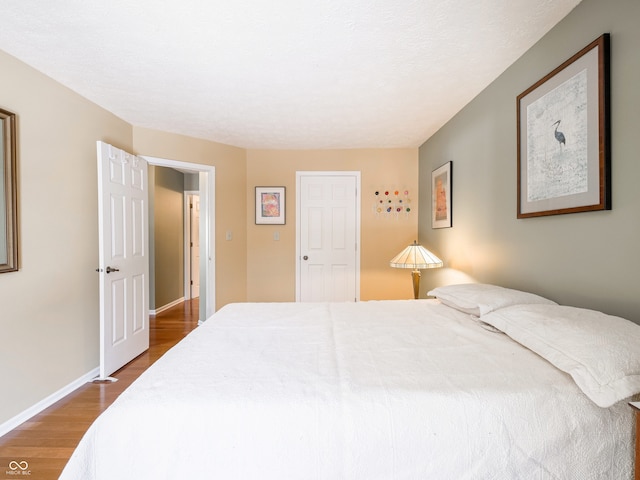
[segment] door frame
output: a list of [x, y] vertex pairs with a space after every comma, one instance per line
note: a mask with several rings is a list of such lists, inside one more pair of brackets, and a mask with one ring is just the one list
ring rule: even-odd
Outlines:
[[328, 177], [343, 176], [355, 177], [356, 181], [356, 210], [355, 214], [356, 242], [355, 275], [356, 301], [360, 301], [360, 284], [361, 240], [361, 171], [296, 171], [296, 290], [295, 294], [296, 302], [300, 302], [301, 292], [301, 277], [300, 273], [302, 260], [300, 251], [301, 245], [300, 237], [301, 215], [301, 176], [323, 176]]
[[167, 167], [187, 173], [199, 173], [200, 214], [200, 286], [201, 292], [199, 304], [199, 324], [203, 323], [216, 311], [215, 284], [215, 166], [199, 164], [144, 155], [138, 155], [147, 161], [149, 165]]

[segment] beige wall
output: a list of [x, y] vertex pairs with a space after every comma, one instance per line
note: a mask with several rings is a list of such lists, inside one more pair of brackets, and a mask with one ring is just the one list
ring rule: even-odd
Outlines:
[[[417, 149], [355, 149], [351, 150], [311, 150], [293, 151], [249, 150], [247, 154], [247, 187], [246, 191], [247, 219], [247, 300], [252, 301], [295, 301], [296, 171], [360, 171], [362, 192], [361, 231], [361, 300], [413, 298], [410, 272], [389, 267], [389, 260], [416, 238], [418, 217], [417, 166]], [[255, 225], [255, 186], [286, 186], [286, 225]], [[377, 215], [373, 208], [376, 198], [373, 192], [386, 187], [409, 191], [413, 201], [414, 210], [407, 218], [395, 219]], [[277, 230], [280, 234], [280, 240], [275, 241], [272, 234]]]
[[[640, 219], [640, 163], [638, 159], [638, 126], [640, 122], [640, 28], [640, 2], [625, 0], [584, 0], [556, 27], [420, 148], [420, 181], [424, 195], [420, 201], [420, 238], [437, 248], [442, 254], [448, 268], [434, 273], [424, 285], [423, 291], [434, 285], [469, 280], [490, 282], [532, 290], [562, 303], [601, 310], [640, 322], [639, 271]], [[516, 219], [516, 96], [605, 32], [611, 33], [612, 151], [612, 210], [525, 219]], [[453, 160], [453, 229], [435, 230], [430, 229], [430, 171], [447, 160]]]
[[[216, 258], [216, 308], [218, 309], [228, 303], [246, 301], [246, 253], [247, 249], [246, 236], [246, 151], [243, 149], [194, 138], [147, 129], [134, 127], [134, 153], [149, 156], [211, 166], [215, 166], [216, 188], [215, 199], [216, 205], [215, 220], [216, 236], [215, 240]], [[226, 231], [232, 232], [232, 240], [226, 241]]]
[[[99, 366], [99, 341], [98, 251], [96, 141], [101, 140], [128, 151], [152, 156], [216, 166], [217, 234], [217, 306], [246, 299], [246, 171], [244, 150], [210, 142], [143, 129], [135, 128], [0, 50], [0, 107], [17, 114], [19, 238], [20, 271], [0, 275], [0, 388], [3, 393], [0, 403], [0, 426]], [[234, 230], [234, 241], [224, 242], [224, 230]]]
[[98, 251], [96, 140], [102, 140], [124, 149], [132, 149], [132, 129], [128, 124], [4, 53], [0, 51], [0, 107], [17, 114], [19, 238], [20, 271], [0, 275], [0, 424], [97, 367], [99, 351], [98, 278]]

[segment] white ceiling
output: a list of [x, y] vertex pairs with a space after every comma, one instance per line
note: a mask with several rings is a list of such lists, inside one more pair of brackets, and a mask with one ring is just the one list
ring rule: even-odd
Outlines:
[[16, 57], [134, 125], [201, 138], [246, 148], [302, 149], [418, 147], [508, 67], [580, 2], [576, 0], [102, 0], [2, 0], [0, 7], [0, 49]]

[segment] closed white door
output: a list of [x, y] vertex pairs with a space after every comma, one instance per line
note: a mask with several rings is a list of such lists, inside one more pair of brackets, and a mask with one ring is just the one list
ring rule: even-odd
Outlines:
[[359, 172], [298, 172], [297, 192], [298, 214], [298, 277], [297, 300], [305, 302], [334, 301], [332, 302], [353, 301], [359, 300], [359, 202], [358, 198]]
[[190, 236], [191, 240], [190, 243], [190, 288], [191, 298], [195, 298], [199, 297], [200, 257], [200, 242], [199, 238], [200, 212], [200, 199], [199, 195], [190, 195]]
[[147, 161], [102, 142], [97, 142], [98, 165], [100, 294], [100, 378], [104, 379], [149, 348], [148, 303], [148, 187], [147, 182], [148, 176]]

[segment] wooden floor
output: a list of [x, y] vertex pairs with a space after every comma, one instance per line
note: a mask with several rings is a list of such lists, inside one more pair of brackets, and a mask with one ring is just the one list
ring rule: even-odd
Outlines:
[[[84, 433], [99, 414], [107, 408], [119, 395], [128, 386], [145, 370], [169, 349], [198, 325], [198, 299], [193, 299], [150, 318], [150, 349], [112, 375], [119, 380], [114, 383], [88, 383], [0, 438], [0, 479], [11, 478], [28, 478], [32, 480], [57, 480], [61, 472]], [[8, 465], [13, 462], [27, 462], [31, 476], [13, 475]]]

